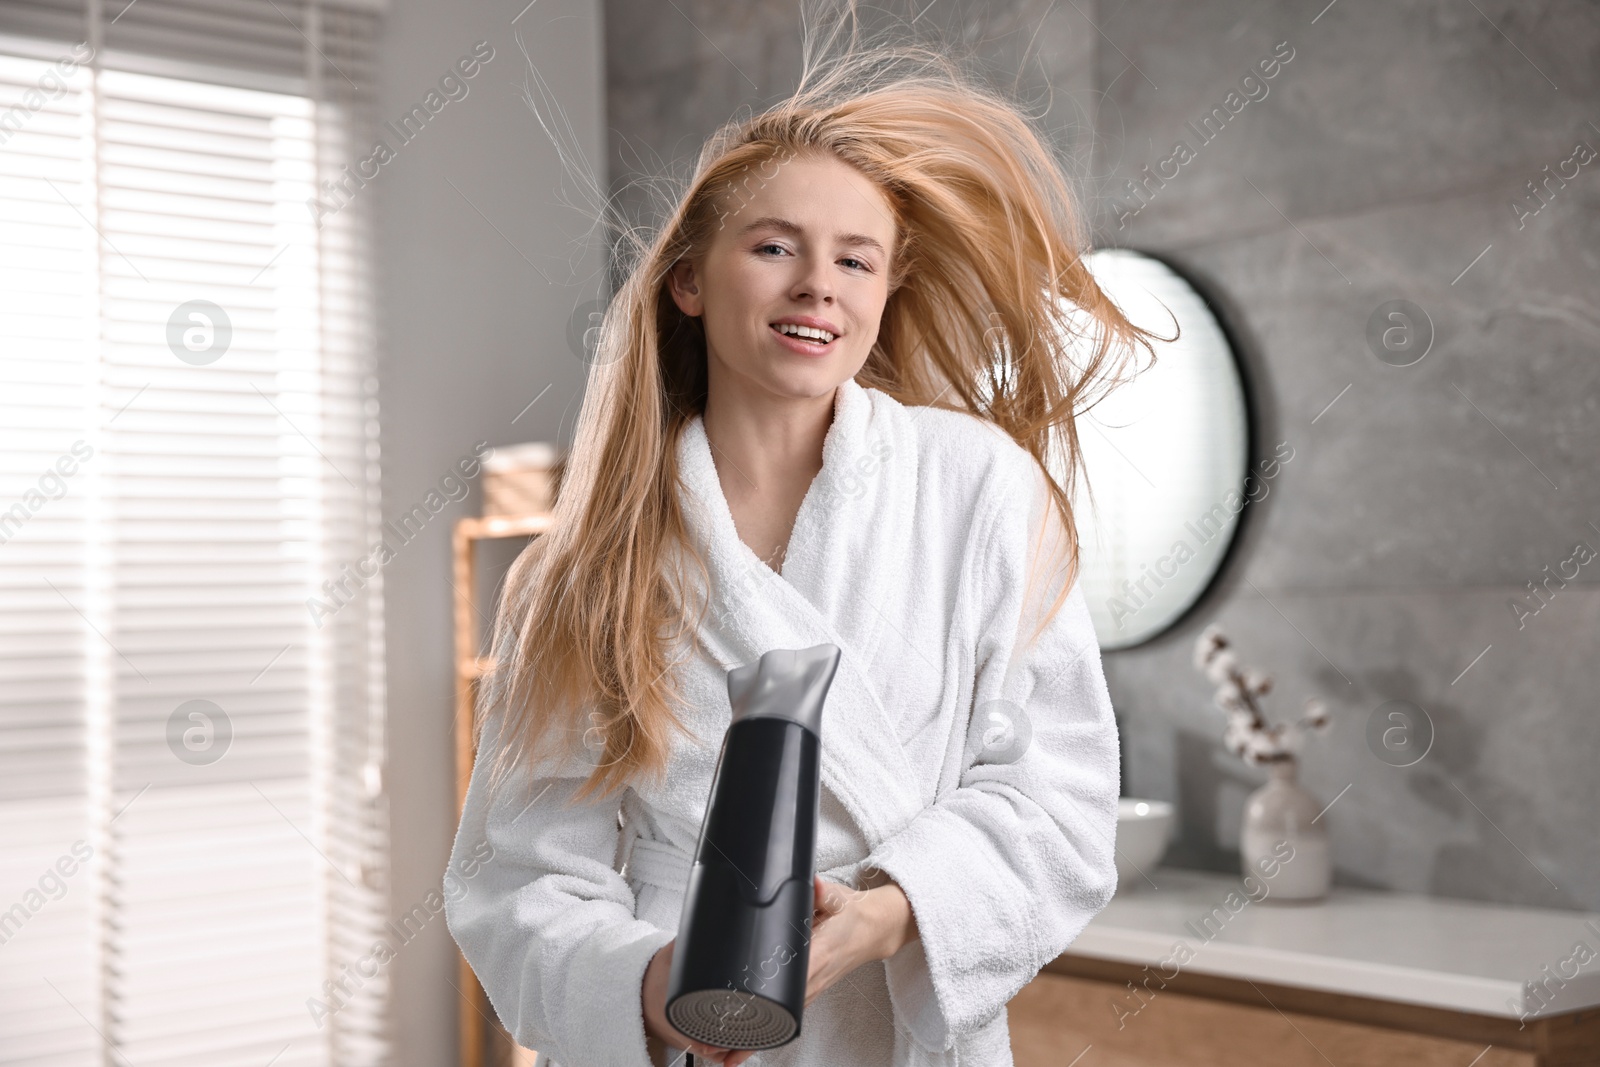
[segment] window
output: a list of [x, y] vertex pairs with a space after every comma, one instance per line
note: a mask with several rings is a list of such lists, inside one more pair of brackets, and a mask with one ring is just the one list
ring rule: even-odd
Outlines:
[[0, 7], [0, 1064], [292, 1065], [381, 1061], [388, 971], [369, 949], [385, 935], [387, 840], [383, 787], [381, 577], [363, 575], [359, 594], [329, 613], [325, 591], [379, 539], [368, 205], [359, 195], [332, 212], [311, 210], [323, 180], [361, 153], [370, 81], [371, 10], [285, 0], [14, 1]]

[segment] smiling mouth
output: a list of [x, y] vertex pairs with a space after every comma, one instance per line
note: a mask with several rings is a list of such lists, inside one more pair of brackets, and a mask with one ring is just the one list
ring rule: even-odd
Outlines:
[[819, 350], [825, 349], [837, 340], [840, 335], [831, 335], [827, 341], [819, 338], [786, 331], [778, 324], [769, 324], [769, 328], [775, 333], [789, 341], [798, 343]]

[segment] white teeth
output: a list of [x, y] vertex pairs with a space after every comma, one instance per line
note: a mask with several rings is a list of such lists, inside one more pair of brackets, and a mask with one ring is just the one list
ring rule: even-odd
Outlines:
[[823, 343], [830, 343], [836, 336], [824, 330], [805, 326], [790, 324], [777, 324], [776, 328], [779, 332], [812, 340], [817, 340]]

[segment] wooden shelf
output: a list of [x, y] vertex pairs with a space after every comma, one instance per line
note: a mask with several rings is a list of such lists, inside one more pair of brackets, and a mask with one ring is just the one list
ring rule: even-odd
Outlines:
[[456, 662], [457, 676], [477, 680], [488, 674], [493, 668], [494, 662], [491, 658], [479, 656]]
[[457, 521], [456, 535], [467, 540], [476, 540], [528, 536], [546, 532], [553, 522], [551, 514], [529, 516], [495, 516], [476, 518], [464, 518]]
[[[477, 575], [476, 545], [479, 541], [536, 536], [550, 530], [554, 519], [547, 513], [538, 515], [473, 517], [456, 520], [452, 538], [453, 556], [455, 656], [455, 738], [458, 819], [465, 800], [475, 756], [476, 701], [479, 681], [493, 666], [492, 658], [480, 655], [482, 635], [478, 622], [489, 615], [476, 601]], [[471, 966], [458, 954], [459, 985], [468, 1005], [460, 1014], [460, 1067], [499, 1067], [503, 1064], [532, 1067], [540, 1062], [539, 1054], [516, 1045], [494, 1021], [492, 1010]], [[485, 1038], [486, 1019], [496, 1029], [488, 1042]]]

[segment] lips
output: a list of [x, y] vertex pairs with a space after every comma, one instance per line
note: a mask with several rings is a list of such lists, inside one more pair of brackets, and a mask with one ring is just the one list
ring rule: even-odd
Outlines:
[[813, 328], [826, 332], [836, 337], [841, 335], [842, 331], [831, 321], [810, 315], [787, 315], [769, 324], [775, 327], [787, 325]]

